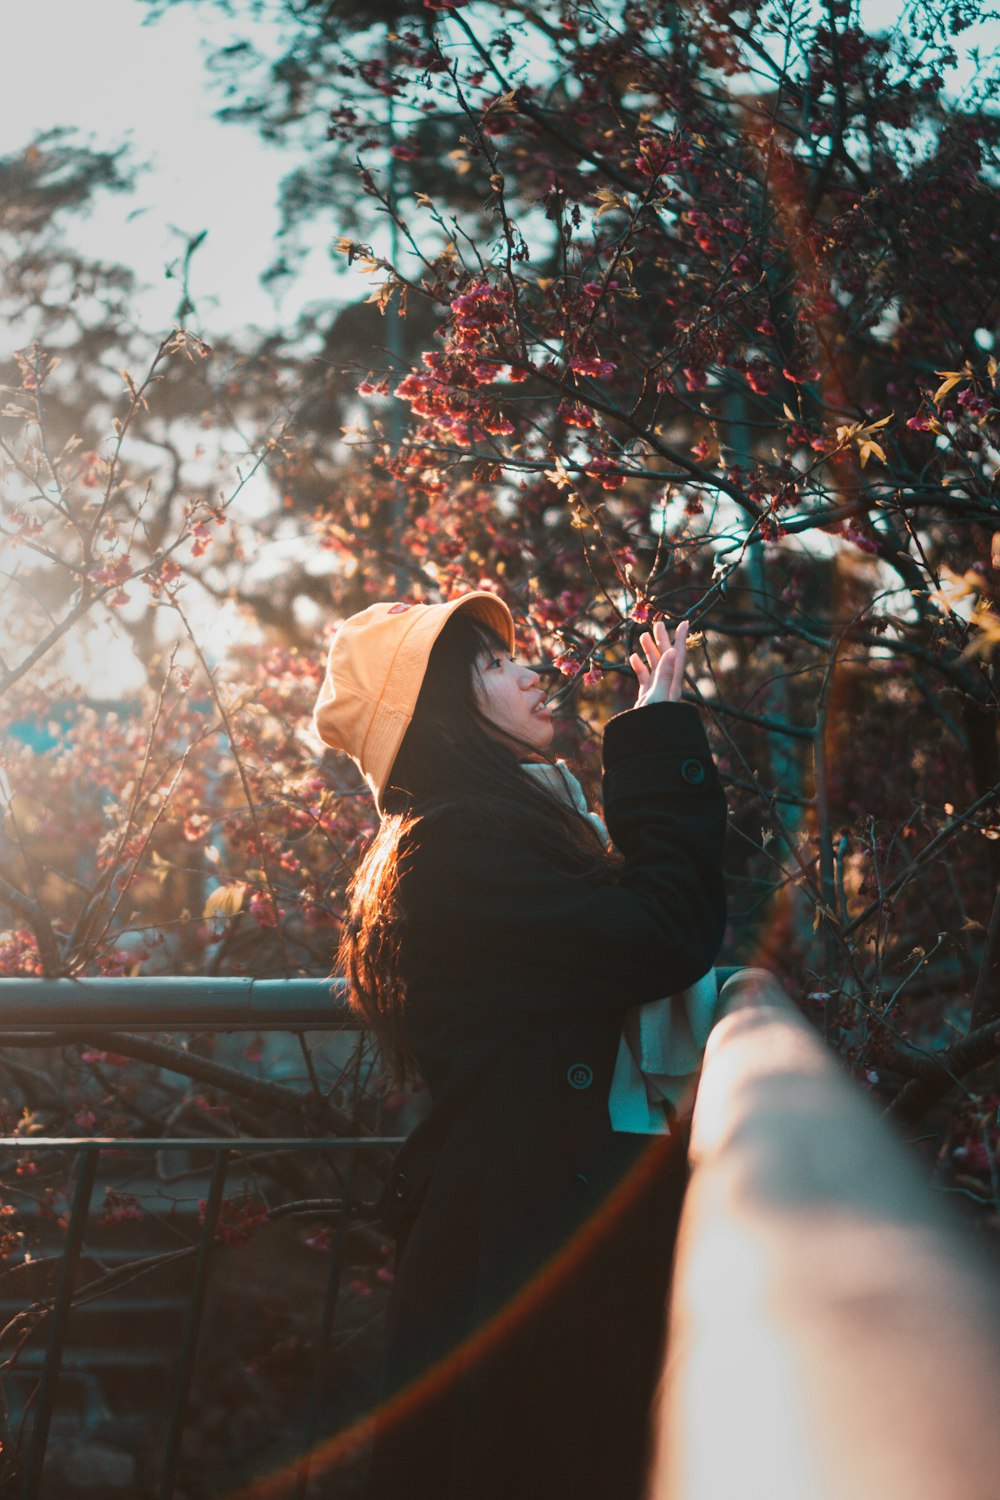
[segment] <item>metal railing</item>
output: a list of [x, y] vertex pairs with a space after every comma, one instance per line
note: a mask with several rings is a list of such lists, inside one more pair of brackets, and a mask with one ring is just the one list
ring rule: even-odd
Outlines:
[[344, 981], [339, 979], [270, 979], [183, 976], [128, 979], [0, 979], [0, 1039], [18, 1031], [64, 1034], [69, 1031], [127, 1025], [130, 1030], [178, 1031], [256, 1029], [312, 1030], [358, 1025], [343, 1003]]
[[775, 980], [763, 971], [745, 970], [722, 986], [724, 1016], [710, 1038], [695, 1107], [691, 1149], [692, 1173], [682, 1218], [650, 1500], [917, 1500], [994, 1500], [1000, 1492], [1000, 1287], [997, 1270], [943, 1208], [906, 1149], [802, 1018]]
[[335, 1216], [324, 1292], [317, 1319], [316, 1351], [302, 1423], [299, 1455], [282, 1493], [301, 1499], [306, 1493], [320, 1420], [320, 1391], [341, 1287], [348, 1222], [354, 1208], [357, 1168], [362, 1156], [385, 1155], [400, 1144], [402, 1137], [360, 1133], [352, 1116], [323, 1098], [314, 1075], [310, 1091], [292, 1088], [146, 1037], [144, 1033], [248, 1031], [295, 1034], [358, 1027], [343, 1005], [339, 985], [326, 980], [176, 979], [149, 978], [134, 980], [0, 980], [0, 1048], [57, 1046], [73, 1042], [124, 1049], [131, 1058], [183, 1074], [197, 1082], [237, 1090], [252, 1101], [301, 1114], [304, 1126], [299, 1134], [279, 1136], [152, 1135], [137, 1137], [0, 1136], [0, 1152], [68, 1160], [69, 1208], [53, 1294], [25, 1302], [22, 1317], [45, 1323], [47, 1338], [22, 1437], [17, 1500], [35, 1500], [43, 1494], [43, 1474], [73, 1307], [121, 1287], [144, 1269], [130, 1261], [81, 1285], [80, 1268], [101, 1161], [182, 1152], [188, 1160], [210, 1158], [201, 1224], [194, 1241], [171, 1254], [195, 1261], [174, 1366], [157, 1494], [161, 1500], [174, 1496], [191, 1388], [231, 1168], [291, 1153], [307, 1153], [333, 1165], [340, 1179], [340, 1198], [325, 1205]]
[[[996, 1276], [942, 1209], [910, 1155], [768, 974], [743, 969], [722, 987], [723, 1017], [710, 1038], [692, 1126], [692, 1178], [682, 1216], [649, 1500], [932, 1500], [994, 1500], [1000, 1473], [1000, 1299]], [[206, 1152], [211, 1159], [203, 1223], [186, 1253], [195, 1265], [174, 1365], [158, 1492], [161, 1500], [172, 1497], [229, 1172], [235, 1163], [291, 1152], [320, 1153], [343, 1171], [297, 1462], [287, 1472], [279, 1493], [305, 1497], [320, 1420], [322, 1373], [338, 1303], [356, 1171], [366, 1156], [396, 1146], [400, 1138], [360, 1134], [343, 1114], [331, 1128], [306, 1092], [242, 1075], [269, 1102], [303, 1110], [303, 1133], [294, 1137], [0, 1138], [4, 1151], [69, 1153], [74, 1161], [72, 1198], [56, 1286], [44, 1303], [48, 1332], [18, 1489], [19, 1500], [38, 1498], [70, 1311], [87, 1289], [78, 1276], [99, 1165], [106, 1152]], [[131, 1053], [215, 1083], [234, 1071], [207, 1057], [179, 1057], [138, 1032], [207, 1029], [306, 1031], [353, 1024], [327, 981], [0, 981], [0, 1047], [103, 1038], [110, 1045], [126, 1023]]]

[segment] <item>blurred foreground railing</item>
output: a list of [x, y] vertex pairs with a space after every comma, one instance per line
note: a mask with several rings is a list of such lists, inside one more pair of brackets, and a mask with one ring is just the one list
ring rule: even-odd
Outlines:
[[[328, 980], [172, 979], [0, 980], [0, 1049], [57, 1047], [74, 1041], [110, 1047], [126, 1043], [131, 1057], [223, 1088], [238, 1081], [244, 1096], [263, 1105], [302, 1111], [302, 1130], [287, 1136], [153, 1134], [143, 1138], [45, 1137], [24, 1134], [0, 1137], [0, 1163], [11, 1171], [26, 1154], [43, 1162], [66, 1161], [68, 1212], [62, 1246], [48, 1262], [48, 1285], [24, 1299], [23, 1313], [4, 1302], [4, 1332], [20, 1336], [20, 1320], [29, 1320], [13, 1358], [9, 1347], [0, 1353], [6, 1364], [5, 1389], [11, 1390], [10, 1372], [27, 1367], [36, 1382], [14, 1435], [21, 1452], [13, 1494], [24, 1500], [61, 1492], [44, 1466], [73, 1310], [133, 1282], [137, 1273], [135, 1260], [108, 1271], [106, 1250], [87, 1258], [86, 1247], [94, 1222], [94, 1197], [101, 1163], [132, 1161], [178, 1162], [189, 1169], [163, 1179], [195, 1178], [205, 1192], [199, 1220], [183, 1245], [156, 1261], [179, 1259], [191, 1269], [184, 1288], [171, 1299], [176, 1321], [169, 1400], [164, 1414], [158, 1480], [141, 1491], [168, 1500], [175, 1494], [183, 1436], [210, 1277], [217, 1258], [230, 1178], [294, 1152], [328, 1167], [339, 1200], [325, 1200], [326, 1216], [334, 1223], [322, 1304], [316, 1311], [316, 1351], [309, 1395], [301, 1415], [301, 1437], [283, 1494], [305, 1496], [319, 1421], [319, 1395], [338, 1303], [349, 1217], [356, 1206], [356, 1167], [398, 1146], [400, 1137], [364, 1134], [350, 1128], [350, 1119], [323, 1099], [315, 1074], [310, 1089], [292, 1089], [135, 1033], [253, 1030], [299, 1034], [355, 1026]], [[92, 1349], [80, 1357], [78, 1374], [94, 1377], [85, 1366], [102, 1352]], [[28, 1341], [36, 1325], [44, 1333], [44, 1347], [32, 1350]], [[47, 1269], [42, 1262], [19, 1270]]]
[[996, 1276], [947, 1217], [905, 1150], [768, 974], [745, 970], [722, 987], [726, 1014], [710, 1039], [694, 1115], [691, 1182], [682, 1219], [650, 1500], [995, 1500], [1000, 1493], [1000, 1292]]

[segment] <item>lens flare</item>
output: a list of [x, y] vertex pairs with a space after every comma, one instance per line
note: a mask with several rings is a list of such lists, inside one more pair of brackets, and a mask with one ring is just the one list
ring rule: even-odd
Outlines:
[[[466, 1374], [473, 1363], [488, 1356], [540, 1309], [551, 1295], [593, 1254], [657, 1178], [685, 1150], [686, 1132], [678, 1131], [668, 1136], [652, 1138], [634, 1165], [575, 1234], [494, 1315], [404, 1389], [317, 1445], [309, 1457], [310, 1480], [326, 1475], [349, 1458], [378, 1431], [383, 1432], [415, 1416]], [[293, 1493], [304, 1460], [301, 1455], [278, 1470], [232, 1493], [229, 1500], [284, 1500]]]

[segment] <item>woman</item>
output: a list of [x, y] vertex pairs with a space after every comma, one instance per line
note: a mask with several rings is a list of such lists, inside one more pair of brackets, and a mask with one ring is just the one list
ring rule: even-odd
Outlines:
[[491, 593], [474, 593], [444, 605], [376, 604], [343, 624], [333, 643], [314, 722], [325, 743], [351, 753], [369, 782], [383, 821], [356, 878], [341, 953], [356, 1004], [398, 1072], [418, 1070], [433, 1105], [400, 1154], [385, 1197], [385, 1217], [398, 1235], [397, 1273], [387, 1331], [386, 1400], [377, 1424], [368, 1492], [372, 1500], [589, 1500], [637, 1500], [642, 1488], [648, 1413], [659, 1364], [667, 1281], [684, 1171], [682, 1130], [649, 1140], [611, 1131], [607, 1100], [626, 1011], [689, 986], [713, 966], [726, 918], [720, 857], [726, 810], [697, 709], [680, 701], [688, 626], [679, 624], [672, 644], [659, 621], [630, 660], [640, 684], [635, 708], [610, 720], [604, 735], [604, 810], [616, 854], [544, 769], [554, 728], [536, 673], [514, 660], [514, 625], [507, 607]]

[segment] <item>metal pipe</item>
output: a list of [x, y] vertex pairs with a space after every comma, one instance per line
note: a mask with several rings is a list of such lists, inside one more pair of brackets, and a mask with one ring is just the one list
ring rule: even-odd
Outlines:
[[273, 980], [238, 977], [154, 976], [134, 978], [32, 979], [0, 979], [0, 1031], [123, 1025], [133, 1030], [256, 1029], [323, 1029], [360, 1023], [346, 1007], [344, 979], [306, 978]]
[[[72, 1299], [72, 1292], [90, 1206], [98, 1160], [97, 1151], [81, 1153], [78, 1159], [79, 1176], [74, 1194], [70, 1220], [60, 1266], [58, 1286], [52, 1309], [48, 1343], [38, 1393], [38, 1405], [32, 1431], [31, 1444], [21, 1490], [22, 1500], [34, 1500], [39, 1493], [50, 1424], [54, 1406]], [[20, 1149], [24, 1150], [29, 1138], [20, 1138]]]
[[333, 1326], [338, 1304], [347, 1230], [352, 1204], [357, 1153], [353, 1151], [349, 1159], [343, 1199], [337, 1221], [317, 1339], [317, 1346], [306, 1409], [303, 1436], [303, 1450], [298, 1469], [293, 1500], [305, 1500], [308, 1487], [319, 1420], [322, 1384]]
[[670, 1312], [669, 1352], [661, 1392], [649, 1500], [862, 1500], [995, 1500], [1000, 1472], [1000, 1302], [995, 1274], [943, 1209], [914, 1160], [792, 1005], [772, 975], [746, 969], [722, 986], [723, 1017], [710, 1038], [694, 1114], [691, 1181], [682, 1217]]
[[115, 1152], [160, 1152], [168, 1150], [226, 1152], [232, 1154], [301, 1150], [386, 1149], [399, 1146], [406, 1138], [397, 1136], [321, 1137], [290, 1136], [280, 1137], [222, 1137], [218, 1136], [164, 1137], [52, 1137], [27, 1136], [0, 1136], [0, 1148], [23, 1153], [57, 1149], [96, 1153], [102, 1149]]
[[220, 1152], [214, 1164], [198, 1248], [194, 1279], [181, 1354], [179, 1359], [159, 1494], [161, 1500], [173, 1500], [180, 1446], [203, 1313], [214, 1238], [220, 1214], [228, 1162], [228, 1153]]

